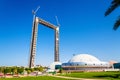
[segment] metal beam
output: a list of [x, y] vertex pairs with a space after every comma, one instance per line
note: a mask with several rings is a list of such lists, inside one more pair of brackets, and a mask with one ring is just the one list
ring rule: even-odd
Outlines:
[[55, 32], [55, 47], [54, 56], [54, 60], [55, 62], [59, 62], [59, 27], [56, 27]]
[[50, 28], [55, 30], [57, 26], [54, 25], [40, 18], [36, 17], [37, 18], [39, 23]]
[[37, 23], [36, 17], [32, 20], [34, 20], [33, 23], [32, 33], [31, 44], [30, 54], [29, 67], [30, 68], [34, 67], [35, 56], [36, 52], [36, 45], [37, 39], [38, 25], [38, 21]]

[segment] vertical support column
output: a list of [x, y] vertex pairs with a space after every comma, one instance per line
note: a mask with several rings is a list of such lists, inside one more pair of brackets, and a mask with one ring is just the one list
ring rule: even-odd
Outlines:
[[34, 15], [33, 23], [32, 34], [31, 43], [30, 56], [29, 68], [35, 67], [34, 66], [35, 57], [36, 51], [36, 45], [37, 39], [38, 25], [38, 20]]
[[55, 30], [55, 49], [54, 53], [55, 51], [54, 56], [54, 60], [55, 62], [59, 62], [59, 28], [58, 26]]

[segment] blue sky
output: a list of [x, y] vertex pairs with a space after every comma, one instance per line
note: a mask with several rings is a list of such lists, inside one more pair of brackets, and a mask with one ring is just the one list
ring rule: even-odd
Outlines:
[[[32, 13], [32, 9], [34, 10], [39, 6], [41, 7], [37, 13], [37, 15], [45, 20], [50, 22], [56, 25], [56, 21], [55, 16], [58, 16], [59, 22], [61, 26], [60, 27], [60, 61], [63, 62], [67, 62], [73, 55], [74, 54], [88, 54], [93, 55], [101, 60], [106, 61], [114, 60], [119, 62], [120, 60], [120, 29], [116, 31], [113, 30], [113, 25], [118, 16], [120, 12], [120, 8], [116, 9], [113, 13], [106, 17], [105, 18], [104, 13], [109, 6], [111, 1], [112, 0], [0, 0], [0, 66], [11, 66], [15, 65], [22, 66], [27, 66], [30, 54], [30, 46], [32, 27], [32, 21], [33, 17]], [[37, 48], [35, 64], [37, 64], [48, 65], [54, 61], [54, 32], [53, 30], [48, 28], [41, 25], [39, 25], [38, 36], [37, 44]]]

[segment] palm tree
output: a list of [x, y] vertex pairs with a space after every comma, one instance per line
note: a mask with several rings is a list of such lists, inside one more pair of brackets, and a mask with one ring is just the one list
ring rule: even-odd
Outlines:
[[[105, 16], [107, 16], [113, 11], [120, 6], [120, 0], [112, 0], [110, 7], [109, 7], [105, 13]], [[116, 30], [117, 30], [120, 25], [120, 16], [119, 16], [114, 25], [113, 29]]]

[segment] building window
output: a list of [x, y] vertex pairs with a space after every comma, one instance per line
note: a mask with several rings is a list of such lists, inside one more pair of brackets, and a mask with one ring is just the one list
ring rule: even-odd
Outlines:
[[87, 65], [86, 63], [85, 65]]
[[55, 65], [55, 69], [61, 69], [61, 65]]

